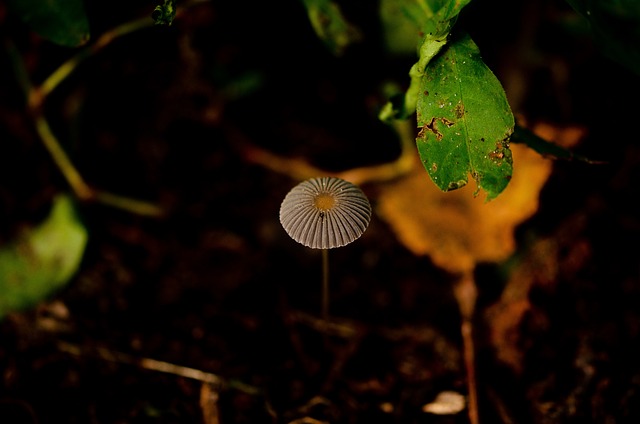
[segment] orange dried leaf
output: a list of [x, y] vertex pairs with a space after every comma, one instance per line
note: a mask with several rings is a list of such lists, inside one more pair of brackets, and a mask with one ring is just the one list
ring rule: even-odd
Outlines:
[[545, 312], [532, 305], [529, 300], [530, 292], [534, 286], [551, 293], [555, 288], [558, 278], [573, 280], [576, 273], [583, 269], [592, 256], [591, 246], [581, 235], [587, 225], [585, 211], [581, 211], [568, 218], [558, 226], [558, 230], [549, 237], [536, 240], [515, 263], [500, 299], [486, 310], [485, 317], [490, 330], [489, 334], [497, 359], [519, 374], [523, 371], [524, 358], [528, 344], [526, 335], [521, 335], [521, 324], [524, 317], [539, 330], [546, 328], [549, 324]]
[[384, 187], [381, 191], [379, 199], [379, 213], [390, 225], [404, 245], [417, 255], [429, 255], [435, 264], [451, 272], [459, 273], [470, 272], [478, 262], [498, 262], [506, 259], [515, 250], [514, 228], [537, 211], [539, 194], [551, 171], [551, 162], [524, 146], [516, 144], [512, 146], [514, 162], [513, 180], [499, 197], [487, 203], [479, 197], [474, 197], [472, 184], [451, 192], [442, 192], [432, 183], [419, 166], [405, 178]]

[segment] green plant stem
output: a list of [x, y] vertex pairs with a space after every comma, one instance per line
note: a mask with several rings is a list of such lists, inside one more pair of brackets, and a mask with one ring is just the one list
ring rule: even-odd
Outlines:
[[105, 191], [99, 190], [93, 190], [93, 198], [96, 202], [143, 216], [158, 217], [164, 215], [164, 210], [160, 207], [154, 204], [137, 199], [119, 195]]
[[43, 115], [36, 111], [34, 118], [37, 131], [44, 145], [49, 152], [57, 166], [77, 197], [84, 201], [94, 201], [123, 210], [143, 216], [160, 216], [164, 213], [161, 208], [154, 204], [104, 191], [92, 189], [86, 182], [73, 164], [55, 136], [52, 132], [47, 120]]
[[63, 64], [47, 78], [39, 87], [32, 84], [19, 52], [13, 44], [7, 41], [4, 46], [9, 54], [16, 78], [25, 95], [28, 110], [34, 122], [36, 130], [43, 144], [76, 196], [83, 201], [95, 201], [137, 214], [148, 216], [159, 216], [163, 213], [160, 207], [153, 204], [103, 191], [94, 190], [87, 184], [78, 170], [74, 165], [53, 132], [43, 112], [44, 104], [48, 96], [86, 59], [94, 55], [108, 45], [115, 39], [153, 24], [151, 18], [146, 18], [123, 24], [102, 35], [95, 43], [81, 51]]
[[43, 102], [50, 93], [57, 87], [83, 62], [88, 58], [92, 57], [115, 40], [123, 36], [145, 28], [154, 25], [153, 21], [150, 17], [146, 17], [122, 24], [106, 32], [99, 37], [96, 42], [90, 45], [65, 62], [44, 80], [40, 87], [40, 97]]
[[52, 157], [55, 163], [78, 198], [82, 200], [89, 200], [93, 198], [93, 190], [88, 186], [63, 149], [55, 136], [52, 132], [48, 122], [42, 114], [35, 112], [34, 121], [35, 119], [36, 128], [41, 140]]
[[338, 177], [359, 185], [375, 182], [382, 182], [395, 180], [409, 174], [417, 166], [423, 166], [416, 160], [415, 143], [415, 124], [407, 120], [391, 120], [390, 125], [395, 130], [399, 140], [401, 151], [399, 156], [391, 162], [348, 169], [337, 173], [333, 171], [316, 167], [305, 159], [296, 157], [283, 157], [254, 145], [242, 131], [227, 123], [223, 123], [228, 139], [232, 140], [234, 145], [246, 161], [257, 164], [272, 171], [301, 181], [319, 175], [324, 175]]
[[[155, 25], [154, 21], [149, 15], [117, 26], [105, 32], [93, 43], [81, 50], [75, 55], [61, 65], [44, 80], [40, 86], [39, 90], [42, 101], [71, 74], [83, 62], [87, 59], [95, 55], [114, 41], [124, 36]], [[205, 3], [209, 0], [193, 0], [182, 5], [182, 9], [195, 6], [199, 4]]]
[[329, 313], [328, 311], [329, 307], [329, 274], [328, 255], [329, 249], [322, 249], [322, 312], [322, 317], [323, 321], [327, 322]]

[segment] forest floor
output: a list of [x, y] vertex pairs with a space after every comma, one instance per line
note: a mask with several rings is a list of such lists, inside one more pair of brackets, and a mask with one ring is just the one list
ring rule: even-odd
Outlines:
[[[393, 161], [401, 151], [396, 134], [376, 118], [375, 109], [385, 102], [377, 90], [386, 79], [405, 82], [414, 57], [375, 56], [376, 43], [365, 43], [337, 60], [317, 41], [296, 1], [277, 6], [255, 5], [254, 13], [244, 14], [235, 6], [207, 4], [195, 7], [169, 28], [154, 27], [115, 41], [77, 70], [48, 104], [53, 126], [85, 179], [95, 187], [157, 203], [165, 212], [162, 217], [145, 217], [97, 203], [78, 203], [80, 215], [90, 237], [80, 269], [68, 285], [32, 309], [13, 313], [0, 321], [0, 421], [10, 423], [383, 423], [468, 423], [467, 410], [450, 404], [451, 410], [435, 413], [434, 402], [440, 393], [468, 394], [459, 308], [453, 289], [458, 277], [406, 244], [381, 208], [390, 181], [362, 183], [375, 211], [368, 230], [354, 244], [330, 251], [331, 319], [328, 325], [320, 319], [321, 254], [292, 241], [279, 225], [278, 210], [284, 196], [312, 166], [331, 173]], [[514, 253], [501, 263], [478, 262], [473, 275], [479, 293], [473, 318], [479, 415], [482, 423], [626, 423], [640, 420], [640, 213], [639, 206], [640, 147], [635, 127], [637, 108], [627, 105], [640, 94], [639, 78], [604, 57], [582, 38], [559, 42], [539, 28], [558, 28], [546, 19], [559, 16], [541, 7], [535, 41], [546, 62], [524, 66], [503, 34], [518, 31], [521, 16], [499, 27], [496, 16], [483, 23], [462, 19], [512, 98], [514, 111], [531, 122], [546, 122], [558, 136], [579, 128], [576, 152], [604, 164], [548, 159], [552, 169], [537, 198], [537, 211], [510, 230], [516, 243]], [[69, 189], [34, 132], [11, 77], [2, 74], [2, 152], [0, 159], [1, 234], [3, 242], [45, 215], [54, 196]], [[69, 51], [49, 48], [20, 33], [23, 51], [38, 78], [55, 68]], [[105, 30], [122, 21], [104, 10], [96, 30]], [[266, 151], [280, 159], [297, 158], [286, 167], [255, 156]], [[519, 77], [527, 89], [511, 91]], [[285, 7], [293, 7], [299, 16], [293, 20]]]

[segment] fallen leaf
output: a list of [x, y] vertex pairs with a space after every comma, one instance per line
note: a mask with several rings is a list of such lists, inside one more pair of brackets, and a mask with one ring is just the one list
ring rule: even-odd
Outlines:
[[552, 163], [525, 146], [515, 144], [511, 146], [514, 160], [513, 179], [502, 194], [490, 202], [485, 202], [483, 198], [474, 195], [475, 186], [469, 185], [454, 191], [443, 192], [434, 185], [420, 166], [405, 178], [382, 188], [379, 198], [379, 215], [388, 222], [402, 243], [416, 255], [429, 255], [435, 264], [453, 273], [465, 273], [471, 271], [479, 262], [498, 262], [506, 259], [515, 250], [514, 228], [537, 212], [539, 193], [551, 172]]
[[535, 241], [514, 264], [500, 299], [484, 311], [485, 320], [488, 324], [490, 340], [497, 359], [507, 366], [516, 374], [522, 373], [526, 351], [531, 343], [522, 333], [521, 325], [524, 318], [539, 331], [548, 327], [549, 320], [545, 313], [534, 306], [529, 299], [531, 290], [535, 287], [547, 293], [555, 291], [558, 278], [573, 280], [575, 274], [579, 272], [592, 257], [591, 247], [581, 234], [587, 226], [587, 215], [582, 211], [569, 217], [560, 225], [558, 230], [549, 236]]

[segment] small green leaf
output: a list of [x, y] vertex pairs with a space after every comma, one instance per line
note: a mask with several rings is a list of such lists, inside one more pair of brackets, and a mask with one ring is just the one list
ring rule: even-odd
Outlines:
[[176, 6], [177, 0], [164, 0], [162, 5], [157, 5], [152, 13], [152, 19], [155, 21], [156, 25], [171, 25], [176, 15]]
[[418, 48], [419, 60], [410, 68], [409, 75], [411, 79], [410, 85], [404, 96], [404, 102], [388, 102], [379, 113], [379, 119], [385, 122], [395, 119], [405, 119], [415, 112], [417, 99], [419, 94], [422, 77], [426, 68], [429, 63], [447, 43], [449, 34], [460, 12], [472, 0], [402, 0], [400, 5], [409, 20], [414, 22], [422, 35], [422, 40]]
[[343, 15], [339, 5], [330, 0], [301, 0], [305, 7], [311, 24], [317, 36], [333, 54], [340, 56], [350, 44], [360, 39], [361, 35], [357, 28], [348, 22]]
[[512, 175], [512, 158], [509, 146], [509, 139], [514, 129], [514, 118], [501, 85], [495, 76], [482, 60], [478, 48], [469, 36], [465, 35], [452, 43], [430, 62], [421, 81], [421, 89], [417, 102], [417, 122], [420, 129], [416, 142], [421, 159], [433, 182], [445, 192], [467, 185], [469, 173], [476, 181], [479, 188], [487, 191], [487, 200], [493, 199], [505, 189]]
[[33, 306], [67, 283], [77, 270], [81, 261], [88, 237], [87, 232], [76, 216], [72, 201], [68, 196], [60, 196], [55, 199], [50, 214], [40, 225], [27, 231], [11, 243], [0, 249], [0, 318], [13, 311]]
[[89, 39], [89, 25], [82, 0], [9, 0], [9, 7], [15, 13], [35, 32], [44, 38], [54, 43], [68, 47], [75, 47], [85, 44]]
[[408, 54], [415, 55], [416, 51], [416, 46], [418, 46], [423, 36], [420, 31], [421, 23], [430, 18], [430, 16], [426, 18], [423, 13], [416, 0], [380, 0], [378, 17], [379, 15], [384, 35], [384, 41], [387, 51], [396, 54]]

